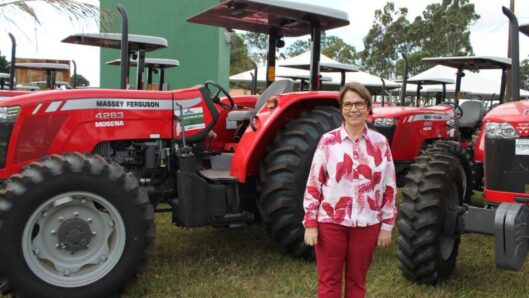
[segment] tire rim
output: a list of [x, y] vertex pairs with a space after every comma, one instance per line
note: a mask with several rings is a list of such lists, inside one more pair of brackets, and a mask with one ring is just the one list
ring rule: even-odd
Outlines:
[[33, 273], [42, 280], [55, 286], [72, 288], [91, 284], [107, 275], [116, 265], [122, 256], [126, 242], [125, 225], [121, 216], [115, 207], [106, 199], [93, 193], [85, 192], [69, 192], [55, 196], [39, 206], [31, 215], [24, 229], [22, 237], [22, 249], [25, 262]]

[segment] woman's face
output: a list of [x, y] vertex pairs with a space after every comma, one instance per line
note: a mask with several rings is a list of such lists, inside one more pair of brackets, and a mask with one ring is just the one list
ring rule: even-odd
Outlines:
[[342, 114], [344, 118], [345, 122], [347, 126], [352, 127], [364, 126], [364, 124], [369, 112], [368, 102], [362, 98], [355, 92], [351, 91], [347, 91], [344, 95], [342, 105]]

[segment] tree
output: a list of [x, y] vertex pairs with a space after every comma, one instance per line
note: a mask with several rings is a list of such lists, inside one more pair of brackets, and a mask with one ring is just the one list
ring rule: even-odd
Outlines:
[[3, 18], [7, 23], [16, 24], [14, 17], [18, 15], [11, 10], [14, 10], [29, 16], [34, 19], [37, 24], [41, 22], [36, 12], [30, 4], [38, 2], [47, 4], [61, 13], [73, 21], [78, 20], [91, 20], [98, 21], [100, 14], [100, 7], [86, 3], [70, 0], [14, 0], [12, 1], [3, 1], [0, 4], [0, 18]]
[[8, 73], [10, 71], [9, 66], [9, 65], [8, 61], [7, 61], [5, 56], [0, 56], [0, 72]]
[[[342, 63], [353, 64], [357, 61], [358, 57], [356, 50], [353, 46], [348, 44], [340, 38], [336, 36], [332, 35], [327, 35], [323, 32], [321, 39], [321, 53], [326, 56], [337, 61]], [[289, 46], [286, 50], [286, 55], [289, 57], [296, 56], [306, 52], [311, 49], [311, 41], [308, 39], [304, 40], [297, 40]]]
[[[83, 76], [81, 74], [77, 74], [76, 86], [79, 87], [85, 87], [90, 86], [90, 82]], [[73, 86], [74, 80], [73, 82], [74, 78], [72, 77], [70, 77], [70, 82], [69, 80], [70, 86]]]
[[424, 57], [433, 56], [459, 56], [472, 55], [473, 51], [470, 41], [470, 33], [469, 28], [472, 23], [479, 19], [479, 15], [475, 14], [474, 5], [467, 0], [443, 0], [442, 3], [436, 3], [428, 5], [421, 16], [417, 16], [411, 24], [406, 18], [408, 11], [405, 7], [397, 10], [392, 2], [388, 2], [383, 9], [375, 11], [375, 19], [369, 33], [364, 39], [364, 50], [360, 54], [363, 67], [369, 71], [385, 77], [395, 77], [402, 73], [401, 53], [407, 53], [409, 57], [409, 74], [417, 73], [431, 67], [419, 61]]
[[268, 35], [254, 32], [246, 32], [241, 35], [244, 42], [248, 48], [248, 53], [247, 58], [248, 56], [254, 61], [261, 63], [266, 61], [267, 54], [268, 50]]
[[107, 31], [108, 27], [113, 25], [112, 16], [113, 13], [98, 6], [74, 0], [5, 0], [0, 2], [0, 23], [4, 24], [3, 28], [7, 31], [6, 24], [12, 25], [17, 29], [19, 29], [18, 24], [21, 21], [18, 19], [21, 15], [28, 16], [34, 21], [35, 27], [42, 24], [37, 11], [33, 8], [33, 4], [38, 3], [44, 3], [57, 11], [73, 23], [81, 21], [92, 21], [101, 26], [103, 31]]
[[400, 8], [396, 11], [393, 2], [388, 2], [382, 10], [375, 10], [375, 19], [371, 28], [364, 40], [364, 49], [360, 54], [362, 62], [363, 68], [370, 72], [375, 73], [383, 77], [394, 77], [395, 73], [395, 65], [401, 53], [410, 51], [411, 45], [409, 42], [408, 30], [410, 24], [406, 17], [408, 12], [407, 8]]
[[252, 60], [249, 58], [248, 49], [245, 43], [243, 38], [239, 35], [233, 33], [231, 45], [230, 62], [230, 74], [236, 74], [253, 68]]

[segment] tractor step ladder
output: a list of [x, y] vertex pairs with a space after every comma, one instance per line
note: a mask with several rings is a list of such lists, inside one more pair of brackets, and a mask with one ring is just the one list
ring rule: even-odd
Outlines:
[[212, 168], [199, 171], [200, 175], [211, 182], [225, 185], [227, 202], [233, 212], [225, 214], [215, 215], [212, 219], [212, 225], [216, 227], [222, 227], [237, 228], [244, 227], [248, 224], [254, 222], [255, 216], [253, 213], [246, 211], [239, 212], [240, 198], [238, 182], [236, 178], [230, 175], [230, 170], [229, 170], [233, 153], [224, 153], [222, 154], [210, 157], [212, 166]]

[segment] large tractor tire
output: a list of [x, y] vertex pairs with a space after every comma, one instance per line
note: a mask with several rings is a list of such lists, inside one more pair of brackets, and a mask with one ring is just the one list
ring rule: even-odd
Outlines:
[[452, 225], [446, 223], [454, 218], [447, 215], [460, 206], [462, 198], [461, 171], [458, 160], [449, 154], [431, 152], [416, 158], [416, 162], [411, 165], [407, 180], [402, 192], [402, 199], [399, 209], [399, 218], [397, 222], [398, 234], [396, 241], [398, 245], [397, 256], [400, 262], [400, 268], [406, 278], [417, 282], [434, 284], [448, 277], [455, 267], [460, 239], [459, 234], [446, 232], [447, 227]]
[[6, 280], [5, 288], [11, 288], [16, 297], [106, 297], [116, 295], [124, 289], [144, 267], [147, 256], [153, 252], [155, 234], [154, 213], [146, 194], [132, 174], [127, 174], [120, 165], [106, 162], [102, 157], [84, 155], [77, 153], [60, 154], [46, 157], [25, 167], [20, 174], [14, 175], [4, 182], [4, 187], [0, 192], [0, 276]]
[[271, 236], [289, 253], [294, 256], [309, 259], [314, 259], [314, 250], [304, 244], [304, 229], [302, 222], [304, 216], [303, 199], [307, 180], [314, 153], [320, 138], [326, 132], [336, 128], [342, 123], [342, 117], [340, 111], [334, 107], [318, 107], [311, 111], [302, 113], [299, 118], [291, 121], [278, 133], [269, 147], [265, 157], [261, 163], [259, 176], [260, 194], [258, 205], [263, 219]]
[[474, 159], [472, 150], [468, 150], [462, 147], [458, 142], [445, 140], [441, 140], [435, 142], [429, 147], [428, 152], [442, 152], [450, 154], [457, 158], [462, 168], [462, 179], [463, 183], [464, 191], [463, 199], [465, 203], [470, 204], [472, 203], [472, 197], [473, 191], [478, 184], [479, 186], [477, 179], [480, 179], [476, 173]]

